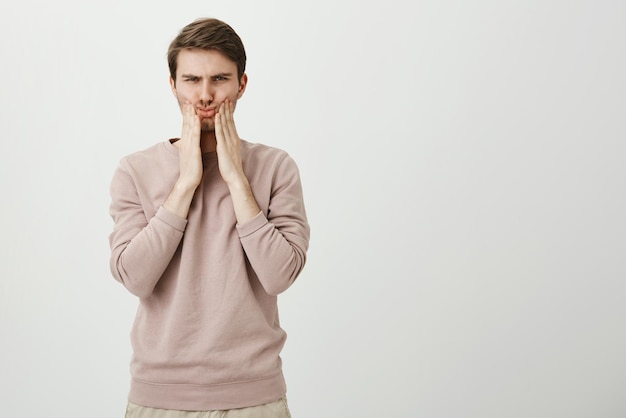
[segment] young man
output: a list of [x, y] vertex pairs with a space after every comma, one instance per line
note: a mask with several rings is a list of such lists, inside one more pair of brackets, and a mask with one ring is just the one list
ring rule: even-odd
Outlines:
[[229, 25], [217, 19], [200, 19], [184, 27], [168, 48], [171, 89], [180, 106], [183, 121], [181, 136], [122, 158], [112, 180], [110, 213], [115, 224], [110, 237], [112, 275], [141, 300], [131, 335], [133, 352], [127, 417], [177, 417], [198, 416], [186, 411], [226, 411], [225, 417], [289, 417], [285, 399], [286, 388], [279, 355], [286, 338], [278, 319], [277, 296], [291, 285], [304, 267], [309, 238], [309, 230], [297, 166], [287, 153], [275, 148], [247, 142], [239, 138], [233, 118], [236, 102], [242, 97], [247, 84], [245, 50], [239, 37]]

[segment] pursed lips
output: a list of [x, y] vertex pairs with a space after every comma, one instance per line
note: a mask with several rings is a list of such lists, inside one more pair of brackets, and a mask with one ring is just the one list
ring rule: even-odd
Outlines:
[[216, 112], [214, 107], [207, 108], [203, 108], [197, 107], [196, 110], [197, 115], [201, 117], [210, 117], [214, 116]]

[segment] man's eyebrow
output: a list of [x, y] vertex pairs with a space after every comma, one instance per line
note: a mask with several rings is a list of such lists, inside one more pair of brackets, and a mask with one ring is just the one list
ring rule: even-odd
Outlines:
[[[232, 77], [234, 73], [230, 72], [222, 72], [212, 75], [211, 74], [211, 78], [222, 77]], [[181, 77], [184, 78], [201, 78], [203, 77], [192, 74], [182, 74]]]

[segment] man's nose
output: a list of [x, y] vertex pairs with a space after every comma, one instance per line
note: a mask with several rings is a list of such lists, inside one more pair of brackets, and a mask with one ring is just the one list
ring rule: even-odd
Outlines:
[[202, 84], [200, 94], [200, 99], [203, 104], [208, 105], [213, 102], [213, 89], [210, 82], [206, 81]]

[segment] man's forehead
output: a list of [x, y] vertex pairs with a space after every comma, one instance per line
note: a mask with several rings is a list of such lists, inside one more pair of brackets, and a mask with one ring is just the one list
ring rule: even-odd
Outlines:
[[177, 57], [178, 64], [189, 63], [207, 63], [231, 65], [236, 66], [236, 63], [220, 51], [212, 49], [182, 49]]

